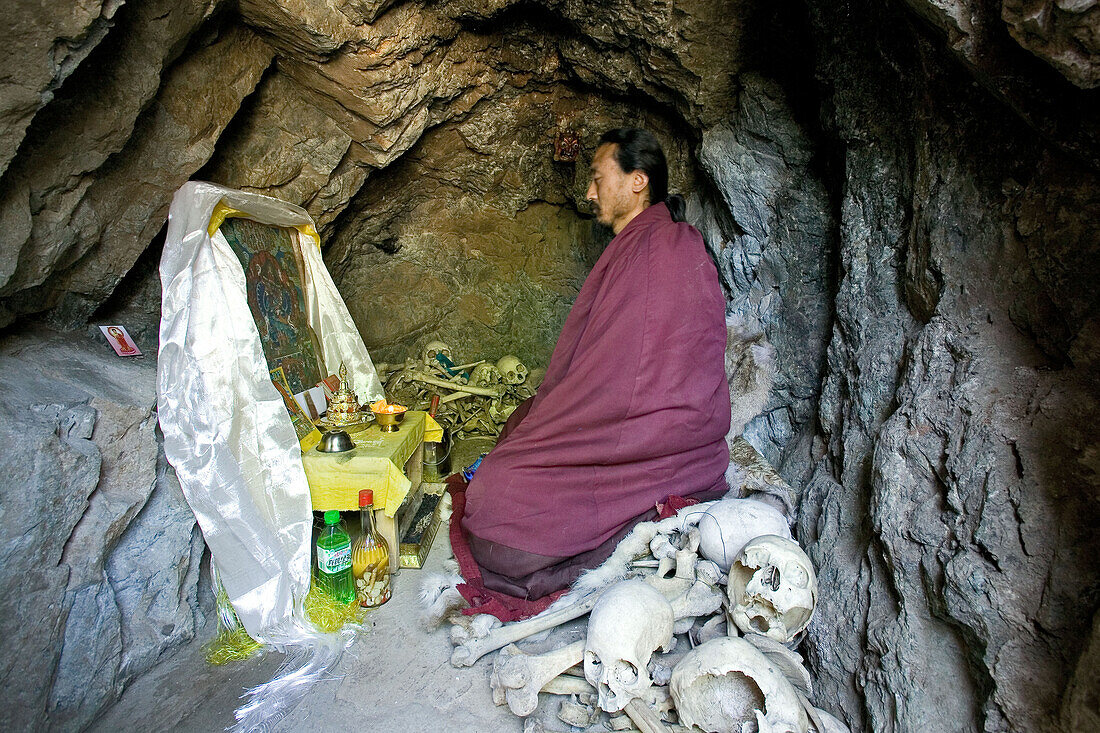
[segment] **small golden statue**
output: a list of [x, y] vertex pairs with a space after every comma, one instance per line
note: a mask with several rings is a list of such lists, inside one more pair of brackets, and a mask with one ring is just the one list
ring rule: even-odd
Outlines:
[[346, 426], [361, 422], [362, 418], [360, 407], [347, 374], [346, 366], [342, 362], [338, 373], [340, 380], [340, 387], [334, 395], [328, 406], [326, 422], [333, 426]]

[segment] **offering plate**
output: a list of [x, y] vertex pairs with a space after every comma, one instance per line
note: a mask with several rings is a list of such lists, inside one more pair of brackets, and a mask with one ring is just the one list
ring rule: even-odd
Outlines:
[[343, 420], [333, 421], [326, 417], [320, 418], [316, 423], [320, 428], [329, 430], [336, 429], [341, 429], [348, 430], [353, 432], [357, 429], [367, 425], [374, 419], [373, 413], [365, 412], [359, 412], [356, 420], [348, 421]]

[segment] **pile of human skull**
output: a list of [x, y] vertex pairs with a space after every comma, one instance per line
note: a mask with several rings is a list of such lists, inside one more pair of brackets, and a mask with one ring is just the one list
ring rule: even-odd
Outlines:
[[456, 438], [479, 436], [497, 437], [506, 421], [519, 404], [534, 394], [544, 370], [529, 370], [515, 355], [505, 355], [495, 361], [483, 360], [460, 364], [448, 345], [440, 341], [432, 341], [426, 345], [417, 358], [408, 358], [402, 363], [380, 363], [375, 366], [384, 383], [387, 399], [414, 409], [429, 410], [434, 396], [439, 398], [434, 418]]
[[581, 578], [570, 592], [543, 613], [528, 620], [502, 625], [491, 616], [451, 617], [452, 665], [462, 668], [499, 649], [490, 678], [495, 702], [524, 718], [524, 733], [547, 731], [698, 731], [727, 733], [847, 733], [844, 723], [811, 703], [813, 684], [796, 648], [814, 614], [818, 581], [811, 561], [792, 536], [785, 515], [771, 504], [750, 498], [732, 498], [688, 507], [668, 519], [638, 525], [621, 543], [605, 565]]

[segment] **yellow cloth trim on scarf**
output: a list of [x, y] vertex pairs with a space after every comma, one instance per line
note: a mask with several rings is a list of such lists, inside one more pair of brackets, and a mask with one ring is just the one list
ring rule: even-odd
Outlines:
[[321, 241], [318, 233], [312, 224], [306, 224], [295, 227], [302, 235], [311, 239], [318, 250], [321, 248]]
[[[206, 234], [212, 238], [227, 218], [240, 218], [253, 219], [254, 217], [245, 212], [233, 208], [220, 201], [213, 210]], [[312, 224], [307, 223], [293, 227], [304, 236], [310, 239], [319, 250], [321, 245], [319, 234]]]

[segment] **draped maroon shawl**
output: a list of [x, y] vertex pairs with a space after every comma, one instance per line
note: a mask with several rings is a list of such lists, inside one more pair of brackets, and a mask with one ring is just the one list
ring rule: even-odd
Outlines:
[[542, 384], [523, 419], [514, 425], [485, 459], [467, 489], [462, 524], [473, 547], [500, 546], [551, 559], [571, 558], [598, 549], [668, 497], [725, 489], [724, 476], [729, 460], [724, 437], [730, 426], [730, 406], [723, 358], [725, 346], [724, 302], [715, 267], [696, 228], [672, 221], [666, 205], [657, 203], [640, 213], [610, 242], [586, 280], [563, 327]]

